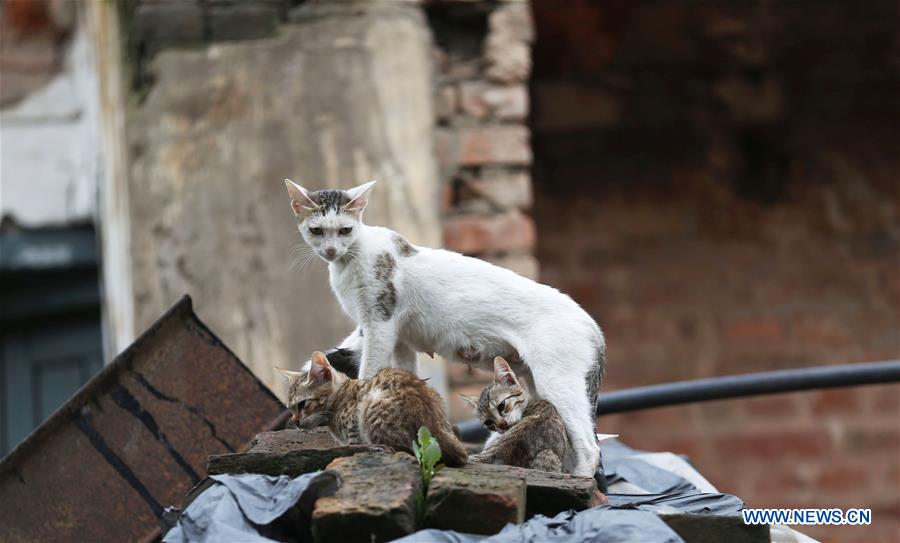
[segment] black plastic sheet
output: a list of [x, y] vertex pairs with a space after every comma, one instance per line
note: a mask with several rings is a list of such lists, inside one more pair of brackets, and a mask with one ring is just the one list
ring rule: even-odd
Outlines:
[[684, 543], [682, 539], [654, 513], [636, 510], [620, 510], [604, 507], [599, 507], [577, 513], [565, 512], [551, 518], [538, 515], [522, 525], [508, 524], [500, 533], [490, 536], [485, 536], [438, 530], [423, 530], [397, 540], [398, 543], [562, 543], [580, 542], [629, 543], [637, 542], [672, 543]]
[[336, 477], [333, 473], [320, 472], [301, 475], [293, 479], [287, 476], [276, 477], [256, 474], [222, 475], [210, 476], [216, 483], [200, 494], [183, 512], [177, 524], [162, 538], [165, 543], [194, 543], [232, 541], [259, 543], [277, 541], [282, 538], [271, 538], [272, 531], [264, 528], [287, 514], [297, 506], [307, 518], [316, 498], [328, 491], [333, 492], [336, 487]]

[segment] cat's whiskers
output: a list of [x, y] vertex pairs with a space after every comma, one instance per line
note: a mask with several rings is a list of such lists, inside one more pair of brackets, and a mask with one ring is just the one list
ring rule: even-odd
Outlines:
[[315, 251], [307, 246], [305, 247], [300, 247], [293, 256], [292, 262], [290, 268], [293, 271], [299, 272], [309, 264], [316, 256]]

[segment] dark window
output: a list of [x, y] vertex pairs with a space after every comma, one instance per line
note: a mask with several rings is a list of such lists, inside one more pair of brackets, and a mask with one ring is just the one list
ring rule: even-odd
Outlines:
[[0, 237], [0, 338], [0, 454], [5, 455], [61, 405], [102, 367], [102, 348], [99, 281], [93, 227], [6, 231]]

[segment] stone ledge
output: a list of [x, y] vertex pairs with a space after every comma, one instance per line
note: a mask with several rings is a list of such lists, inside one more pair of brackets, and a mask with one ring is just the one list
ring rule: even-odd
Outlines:
[[250, 451], [246, 453], [225, 454], [208, 456], [207, 474], [238, 473], [257, 473], [269, 475], [288, 475], [295, 477], [301, 474], [324, 469], [333, 461], [339, 458], [364, 453], [391, 453], [392, 449], [382, 446], [360, 445], [339, 446], [325, 428], [310, 430], [295, 429], [260, 433], [254, 438]]
[[493, 470], [487, 478], [485, 472], [463, 468], [445, 468], [436, 474], [428, 488], [425, 506], [424, 527], [480, 534], [493, 534], [498, 532], [508, 523], [520, 523], [524, 521], [526, 504], [525, 480], [523, 476], [506, 473], [502, 470]]
[[551, 517], [561, 512], [569, 510], [579, 511], [607, 503], [604, 495], [599, 492], [595, 480], [590, 477], [582, 477], [564, 473], [555, 473], [502, 465], [471, 463], [460, 469], [485, 476], [493, 476], [497, 474], [513, 475], [523, 478], [526, 484], [526, 519], [538, 514]]
[[341, 446], [325, 427], [308, 430], [303, 430], [294, 428], [260, 433], [256, 435], [252, 442], [249, 452], [256, 453], [285, 453], [299, 450], [320, 449], [329, 449]]
[[391, 540], [414, 532], [417, 528], [417, 497], [422, 493], [422, 480], [417, 462], [411, 455], [404, 453], [388, 454], [360, 454], [346, 458], [340, 458], [328, 464], [328, 471], [337, 474], [343, 483], [333, 496], [320, 498], [316, 503], [312, 515], [312, 533], [316, 542], [334, 541], [367, 543]]

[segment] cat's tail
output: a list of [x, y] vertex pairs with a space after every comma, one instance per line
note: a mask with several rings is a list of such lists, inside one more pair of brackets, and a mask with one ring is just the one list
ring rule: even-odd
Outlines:
[[595, 356], [593, 364], [588, 371], [585, 377], [585, 381], [588, 398], [590, 402], [592, 411], [591, 418], [595, 417], [596, 404], [602, 382], [606, 372], [606, 342], [601, 332], [595, 346]]
[[439, 428], [434, 434], [440, 446], [442, 455], [442, 463], [449, 467], [463, 467], [467, 462], [468, 454], [464, 446], [449, 428]]

